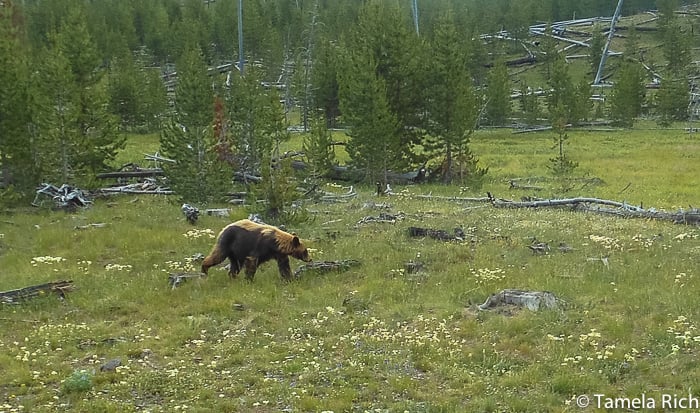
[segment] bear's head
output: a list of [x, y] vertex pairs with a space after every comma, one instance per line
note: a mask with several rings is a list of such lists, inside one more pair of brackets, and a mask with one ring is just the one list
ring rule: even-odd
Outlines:
[[309, 255], [308, 250], [304, 244], [299, 238], [299, 237], [294, 234], [292, 234], [290, 255], [295, 258], [305, 262], [310, 262], [312, 261]]

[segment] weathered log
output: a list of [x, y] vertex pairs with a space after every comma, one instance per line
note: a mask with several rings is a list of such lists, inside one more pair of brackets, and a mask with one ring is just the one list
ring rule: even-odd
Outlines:
[[427, 237], [443, 241], [451, 241], [456, 240], [460, 241], [464, 240], [464, 231], [460, 228], [454, 228], [454, 235], [450, 234], [446, 230], [415, 227], [412, 226], [408, 228], [409, 236], [414, 237]]
[[559, 309], [560, 301], [555, 295], [550, 292], [542, 291], [529, 291], [513, 289], [505, 289], [500, 292], [489, 296], [485, 302], [477, 307], [480, 310], [487, 310], [498, 306], [511, 305], [520, 307], [524, 307], [532, 311], [537, 311], [541, 309]]
[[134, 178], [147, 177], [164, 176], [164, 171], [160, 168], [155, 168], [151, 169], [142, 169], [131, 171], [120, 171], [100, 173], [95, 176], [100, 179], [117, 178]]
[[305, 264], [296, 269], [294, 273], [294, 277], [298, 277], [304, 272], [311, 270], [323, 273], [333, 271], [345, 271], [351, 268], [351, 267], [361, 265], [360, 261], [352, 259], [346, 259], [348, 260], [330, 261], [316, 261]]
[[69, 280], [52, 282], [1, 292], [0, 293], [0, 302], [4, 304], [17, 304], [19, 301], [44, 295], [51, 293], [56, 293], [61, 299], [65, 299], [65, 293], [74, 290], [73, 282]]
[[381, 212], [377, 217], [372, 216], [368, 216], [363, 218], [359, 221], [358, 221], [356, 225], [361, 225], [369, 223], [389, 223], [393, 224], [405, 218], [405, 214], [401, 212], [395, 215]]
[[581, 211], [603, 214], [615, 215], [626, 218], [642, 218], [669, 221], [677, 224], [694, 225], [700, 225], [700, 210], [696, 208], [674, 212], [659, 211], [654, 208], [647, 209], [622, 202], [595, 198], [582, 197], [559, 199], [542, 199], [535, 200], [517, 201], [498, 199], [494, 197], [489, 193], [489, 197], [493, 206], [499, 208], [528, 208], [551, 207], [566, 207]]

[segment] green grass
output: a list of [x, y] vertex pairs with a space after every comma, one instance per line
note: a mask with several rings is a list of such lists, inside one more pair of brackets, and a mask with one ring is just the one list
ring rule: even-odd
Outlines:
[[[76, 287], [63, 302], [51, 295], [0, 308], [0, 411], [7, 412], [174, 412], [258, 412], [469, 411], [542, 412], [581, 411], [573, 400], [578, 395], [600, 393], [613, 397], [659, 397], [663, 394], [684, 394], [700, 385], [696, 358], [700, 350], [697, 257], [700, 250], [699, 228], [656, 221], [610, 217], [563, 210], [505, 210], [477, 204], [415, 199], [414, 194], [480, 196], [488, 190], [498, 197], [549, 196], [553, 189], [532, 192], [509, 189], [508, 178], [546, 176], [548, 159], [554, 155], [551, 134], [516, 135], [490, 131], [475, 134], [472, 149], [492, 171], [480, 193], [437, 185], [393, 187], [398, 196], [376, 199], [371, 188], [360, 188], [358, 198], [339, 204], [307, 204], [313, 220], [288, 227], [307, 240], [316, 260], [357, 259], [363, 264], [338, 273], [308, 273], [289, 285], [282, 282], [273, 263], [262, 265], [254, 281], [229, 280], [224, 270], [213, 269], [207, 279], [190, 281], [172, 290], [167, 281], [169, 272], [193, 269], [188, 260], [193, 254], [209, 252], [215, 234], [230, 220], [203, 215], [195, 227], [187, 224], [177, 205], [162, 196], [126, 196], [97, 201], [93, 207], [73, 214], [43, 210], [24, 210], [0, 217], [0, 291], [61, 279], [72, 279]], [[677, 130], [636, 130], [623, 132], [570, 132], [569, 156], [580, 163], [577, 173], [604, 180], [604, 185], [577, 187], [566, 196], [596, 196], [669, 209], [697, 204], [694, 182], [698, 175], [700, 150], [696, 137]], [[504, 287], [551, 291], [568, 303], [561, 311], [478, 311], [474, 306]], [[462, 226], [470, 239], [460, 244], [408, 238], [409, 225], [445, 229]], [[396, 223], [355, 225], [361, 218], [381, 212], [364, 207], [366, 202], [388, 202], [392, 213], [404, 212], [406, 218]], [[555, 245], [564, 241], [575, 250], [535, 256], [527, 247], [533, 238]], [[123, 160], [153, 152], [154, 140], [133, 137]], [[426, 272], [407, 275], [403, 268], [410, 259], [424, 261]], [[101, 372], [99, 366], [118, 357], [122, 363], [114, 372]], [[61, 257], [65, 260], [51, 264], [32, 259], [44, 256]], [[107, 223], [105, 228], [75, 229], [88, 223]], [[232, 215], [243, 216], [246, 211], [236, 208]], [[599, 258], [608, 256], [607, 268]]]

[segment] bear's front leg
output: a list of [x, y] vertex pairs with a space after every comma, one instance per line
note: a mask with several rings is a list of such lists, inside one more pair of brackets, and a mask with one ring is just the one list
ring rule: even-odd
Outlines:
[[282, 256], [277, 258], [278, 267], [281, 277], [286, 281], [292, 281], [292, 275], [290, 265], [290, 261], [288, 256]]
[[256, 271], [257, 271], [258, 261], [257, 257], [256, 257], [248, 256], [245, 261], [246, 279], [250, 281], [253, 281]]
[[235, 259], [230, 259], [229, 272], [229, 276], [232, 280], [236, 278], [241, 269], [241, 264], [238, 260], [234, 258]]

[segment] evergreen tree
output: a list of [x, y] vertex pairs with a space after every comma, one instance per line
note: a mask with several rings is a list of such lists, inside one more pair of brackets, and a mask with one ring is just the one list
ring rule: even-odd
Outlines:
[[554, 139], [557, 155], [550, 159], [550, 163], [548, 167], [551, 172], [558, 181], [562, 192], [568, 192], [572, 187], [572, 174], [579, 164], [570, 158], [565, 150], [566, 144], [569, 138], [566, 132], [568, 111], [561, 102], [551, 111], [552, 125], [555, 134]]
[[332, 144], [331, 134], [327, 127], [323, 117], [313, 117], [311, 124], [311, 130], [304, 138], [303, 149], [308, 167], [307, 173], [313, 181], [317, 181], [328, 174], [332, 167], [335, 155]]
[[346, 56], [343, 66], [345, 70], [339, 74], [339, 92], [341, 109], [345, 120], [350, 128], [349, 134], [350, 138], [346, 146], [352, 165], [358, 169], [364, 172], [363, 181], [368, 182], [379, 181], [383, 183], [387, 181], [386, 172], [399, 163], [400, 153], [398, 134], [399, 124], [388, 103], [387, 96], [386, 84], [383, 78], [377, 76], [377, 64], [372, 56], [355, 54]]
[[644, 78], [644, 73], [640, 65], [636, 62], [627, 60], [622, 63], [617, 76], [617, 80], [613, 86], [609, 100], [610, 110], [610, 117], [617, 125], [625, 127], [633, 127], [634, 119], [640, 115], [643, 107], [646, 92]]
[[340, 113], [339, 109], [337, 64], [338, 56], [337, 46], [333, 44], [325, 37], [315, 49], [314, 60], [313, 83], [315, 87], [315, 108], [323, 110], [324, 115], [327, 127], [335, 127]]
[[472, 88], [470, 77], [465, 68], [466, 57], [462, 52], [458, 33], [455, 28], [451, 9], [441, 16], [440, 23], [436, 28], [435, 35], [431, 45], [433, 52], [432, 86], [428, 89], [428, 114], [429, 120], [427, 130], [430, 137], [425, 147], [442, 158], [439, 174], [442, 182], [449, 183], [456, 179], [462, 181], [469, 180], [475, 183], [487, 172], [476, 167], [476, 162], [468, 148], [469, 138], [475, 127], [479, 111], [479, 102]]
[[248, 68], [243, 77], [237, 72], [232, 72], [229, 79], [230, 85], [227, 89], [226, 104], [229, 114], [231, 134], [230, 150], [234, 157], [235, 169], [242, 173], [253, 174], [258, 174], [264, 166], [264, 159], [270, 159], [270, 155], [278, 144], [288, 139], [284, 118], [283, 108], [279, 103], [279, 95], [275, 90], [263, 88], [261, 81], [261, 73], [253, 68]]
[[42, 68], [36, 75], [35, 102], [38, 111], [34, 138], [37, 145], [36, 159], [45, 178], [89, 187], [94, 184], [95, 174], [108, 168], [108, 163], [114, 159], [119, 149], [123, 148], [126, 139], [118, 135], [116, 118], [107, 111], [108, 101], [102, 77], [105, 71], [100, 68], [100, 61], [93, 40], [88, 32], [84, 14], [80, 7], [68, 11], [66, 18], [60, 25], [59, 31], [50, 36], [52, 43], [40, 61]]
[[670, 126], [675, 121], [682, 121], [688, 119], [688, 110], [687, 112], [690, 91], [687, 79], [684, 77], [668, 77], [662, 80], [660, 88], [658, 89], [655, 97], [656, 111], [659, 117], [657, 122], [664, 127]]
[[214, 95], [203, 58], [197, 46], [191, 45], [177, 63], [178, 78], [175, 101], [175, 113], [162, 129], [160, 143], [163, 155], [176, 161], [175, 163], [164, 163], [163, 168], [169, 184], [183, 202], [203, 203], [222, 200], [226, 192], [231, 187], [231, 172], [227, 165], [219, 160], [215, 147], [216, 143], [212, 126], [214, 119]]
[[111, 112], [119, 116], [121, 120], [121, 124], [124, 129], [133, 129], [139, 125], [139, 119], [141, 112], [138, 104], [139, 98], [144, 92], [140, 86], [137, 77], [137, 70], [130, 52], [127, 50], [123, 50], [121, 55], [112, 59], [108, 80], [109, 107]]
[[81, 169], [77, 158], [81, 150], [81, 133], [78, 120], [80, 115], [79, 92], [68, 60], [58, 47], [45, 52], [41, 61], [40, 70], [35, 73], [33, 78], [35, 111], [37, 115], [35, 119], [35, 135], [33, 139], [36, 145], [35, 159], [43, 181], [53, 183], [76, 183], [79, 179]]
[[425, 105], [423, 93], [426, 88], [428, 65], [426, 65], [427, 53], [423, 43], [413, 30], [406, 10], [400, 8], [397, 2], [380, 0], [370, 0], [361, 7], [357, 25], [350, 34], [346, 47], [359, 55], [370, 55], [373, 62], [377, 77], [383, 84], [382, 88], [386, 91], [385, 100], [392, 118], [400, 125], [392, 135], [399, 141], [394, 146], [399, 152], [395, 154], [394, 162], [405, 166], [416, 160], [412, 148], [420, 141], [424, 119], [422, 115]]
[[601, 61], [606, 40], [604, 37], [600, 27], [597, 24], [593, 29], [593, 34], [590, 42], [589, 53], [589, 60], [593, 76], [595, 76], [598, 70]]
[[520, 92], [520, 103], [526, 125], [533, 125], [537, 124], [538, 120], [541, 115], [540, 104], [537, 96], [526, 83], [523, 83]]
[[495, 125], [504, 125], [511, 113], [510, 81], [506, 65], [502, 62], [498, 62], [489, 73], [488, 80], [486, 111], [486, 116], [490, 124]]
[[27, 126], [30, 120], [31, 113], [28, 109], [28, 82], [29, 78], [26, 51], [26, 43], [23, 34], [19, 12], [15, 7], [12, 1], [5, 1], [4, 6], [0, 7], [0, 86], [0, 134], [0, 199], [9, 200], [15, 196], [26, 197], [37, 183], [36, 169], [32, 161], [32, 146], [29, 138]]

